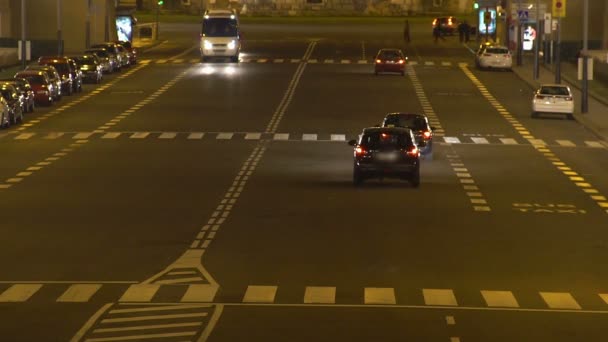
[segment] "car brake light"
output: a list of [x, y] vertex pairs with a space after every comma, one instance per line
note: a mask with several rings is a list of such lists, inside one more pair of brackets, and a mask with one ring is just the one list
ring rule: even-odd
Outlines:
[[400, 64], [404, 64], [405, 60], [401, 59], [397, 62]]
[[417, 157], [419, 155], [419, 151], [417, 147], [415, 146], [414, 146], [406, 152], [408, 156], [415, 157]]
[[566, 97], [565, 100], [568, 101], [572, 101], [573, 98], [569, 96], [570, 97]]
[[360, 146], [357, 146], [355, 149], [355, 155], [358, 156], [362, 156], [366, 154], [368, 152], [365, 149]]
[[376, 62], [377, 63], [382, 63], [382, 60], [381, 59], [377, 59]]
[[424, 139], [427, 140], [431, 138], [431, 132], [429, 131], [424, 131], [423, 134]]
[[433, 26], [435, 26], [437, 22], [437, 19], [434, 19], [432, 23]]

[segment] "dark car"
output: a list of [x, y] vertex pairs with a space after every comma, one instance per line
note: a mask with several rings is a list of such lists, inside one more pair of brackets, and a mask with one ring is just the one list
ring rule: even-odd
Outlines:
[[401, 127], [410, 129], [414, 135], [416, 143], [420, 150], [421, 156], [425, 159], [430, 161], [433, 157], [433, 129], [429, 124], [428, 119], [424, 114], [404, 113], [388, 113], [382, 122], [382, 127]]
[[131, 42], [127, 41], [116, 41], [115, 43], [122, 45], [126, 50], [128, 52], [129, 62], [130, 65], [134, 65], [137, 64], [137, 52], [135, 48], [133, 47]]
[[100, 63], [102, 67], [102, 71], [106, 73], [112, 73], [116, 70], [117, 66], [117, 62], [115, 56], [111, 54], [105, 49], [101, 48], [95, 49], [89, 49], [84, 51], [85, 54], [89, 54], [94, 55], [98, 58]]
[[4, 79], [0, 80], [0, 82], [5, 83], [11, 84], [16, 87], [19, 92], [23, 98], [23, 112], [27, 113], [28, 112], [33, 112], [35, 108], [35, 95], [34, 91], [29, 83], [26, 79], [20, 78], [12, 78], [10, 79]]
[[79, 67], [84, 82], [100, 83], [102, 79], [102, 72], [103, 72], [101, 63], [99, 63], [99, 59], [97, 56], [90, 54], [83, 55], [70, 57], [75, 60]]
[[454, 35], [457, 31], [459, 23], [460, 23], [458, 19], [452, 16], [446, 17], [440, 17], [434, 18], [432, 24], [433, 28], [438, 27], [441, 34], [446, 35]]
[[34, 93], [34, 98], [37, 104], [41, 104], [50, 105], [53, 103], [54, 84], [48, 77], [47, 73], [42, 71], [30, 70], [26, 70], [16, 73], [14, 78], [19, 78], [26, 79], [29, 83]]
[[348, 144], [354, 147], [353, 184], [360, 185], [365, 179], [377, 177], [381, 179], [385, 177], [405, 179], [410, 181], [414, 187], [418, 187], [420, 183], [420, 154], [411, 130], [406, 128], [388, 127], [375, 127], [364, 129], [358, 140], [350, 140]]
[[9, 107], [10, 117], [10, 123], [15, 124], [23, 122], [23, 104], [22, 97], [14, 86], [5, 82], [0, 85], [0, 91], [2, 96], [6, 101]]
[[43, 56], [39, 58], [38, 63], [41, 65], [48, 65], [52, 66], [56, 69], [60, 76], [61, 80], [61, 84], [62, 94], [72, 95], [74, 91], [74, 75], [75, 73], [72, 66], [69, 62], [67, 58], [59, 56]]
[[380, 49], [375, 58], [374, 71], [375, 75], [386, 72], [399, 73], [404, 76], [407, 57], [406, 59], [403, 53], [400, 49]]
[[53, 83], [54, 87], [50, 90], [53, 92], [52, 96], [55, 101], [60, 100], [62, 95], [62, 81], [60, 75], [54, 67], [50, 65], [31, 65], [26, 68], [26, 70], [42, 71], [46, 73], [49, 79]]

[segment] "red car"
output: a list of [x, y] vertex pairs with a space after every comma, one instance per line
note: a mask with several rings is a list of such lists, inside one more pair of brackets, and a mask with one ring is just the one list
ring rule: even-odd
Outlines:
[[405, 68], [407, 59], [403, 53], [400, 49], [380, 49], [375, 58], [375, 66], [374, 71], [375, 75], [386, 72], [405, 74]]
[[15, 74], [14, 78], [22, 78], [27, 80], [30, 84], [35, 95], [34, 99], [37, 104], [41, 104], [50, 105], [53, 103], [53, 89], [54, 85], [48, 77], [46, 73], [42, 71], [36, 70], [25, 70]]

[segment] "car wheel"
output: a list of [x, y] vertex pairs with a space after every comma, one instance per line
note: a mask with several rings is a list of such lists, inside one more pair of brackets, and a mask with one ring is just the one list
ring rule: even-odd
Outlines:
[[568, 113], [566, 116], [568, 120], [574, 120], [574, 117], [572, 113]]
[[361, 172], [358, 168], [354, 168], [353, 173], [353, 185], [358, 186], [359, 186], [363, 183], [364, 179], [364, 178]]

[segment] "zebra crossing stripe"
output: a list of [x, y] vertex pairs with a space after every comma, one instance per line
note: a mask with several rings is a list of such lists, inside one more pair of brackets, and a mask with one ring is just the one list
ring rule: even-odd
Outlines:
[[450, 143], [459, 144], [460, 142], [459, 138], [455, 137], [443, 137], [443, 138], [446, 143]]
[[274, 63], [283, 63], [284, 61], [284, 59], [276, 59], [275, 58]]
[[25, 140], [30, 138], [34, 136], [36, 134], [34, 133], [22, 133], [20, 134], [13, 139], [18, 140]]
[[392, 305], [396, 304], [395, 292], [393, 288], [364, 288], [364, 304], [381, 304]]
[[570, 293], [546, 292], [540, 292], [541, 296], [550, 309], [569, 309], [580, 310], [581, 308], [574, 298]]
[[151, 284], [134, 284], [129, 287], [121, 297], [119, 300], [121, 302], [150, 302], [159, 289], [161, 285]]
[[204, 135], [204, 133], [200, 132], [196, 133], [191, 133], [189, 134], [187, 139], [202, 139]]
[[144, 139], [151, 133], [145, 132], [135, 132], [137, 133], [133, 133], [130, 137], [130, 139]]
[[274, 140], [288, 140], [289, 138], [289, 134], [285, 133], [275, 133], [273, 137]]
[[330, 139], [332, 141], [344, 141], [346, 140], [346, 136], [342, 134], [331, 134]]
[[511, 291], [489, 291], [485, 290], [480, 292], [481, 293], [488, 307], [503, 307], [518, 308], [519, 304]]
[[88, 302], [90, 299], [102, 286], [101, 284], [72, 284], [57, 300], [57, 302]]
[[486, 138], [480, 137], [472, 137], [471, 139], [474, 143], [479, 144], [489, 144], [489, 142]]
[[122, 133], [116, 132], [111, 132], [104, 134], [102, 137], [102, 139], [114, 139], [118, 138], [121, 134]]
[[229, 133], [223, 132], [224, 133], [219, 133], [216, 137], [217, 140], [227, 140], [232, 139], [233, 135], [233, 133]]
[[257, 140], [261, 139], [261, 133], [248, 133], [245, 135], [245, 139], [248, 140]]
[[218, 289], [217, 287], [209, 284], [193, 284], [188, 286], [188, 288], [186, 292], [183, 296], [181, 300], [183, 302], [212, 302], [215, 296]]
[[504, 144], [510, 145], [514, 145], [518, 144], [516, 140], [511, 138], [500, 138], [500, 141]]
[[174, 139], [177, 135], [177, 133], [169, 132], [163, 132], [159, 137], [159, 139]]
[[567, 147], [576, 147], [576, 145], [572, 142], [568, 140], [556, 140], [557, 143], [562, 146]]
[[448, 289], [423, 289], [423, 294], [424, 300], [426, 305], [439, 306], [458, 306], [456, 299], [452, 290]]
[[81, 132], [76, 134], [71, 138], [78, 140], [80, 140], [87, 139], [93, 135], [93, 133], [91, 132]]
[[38, 291], [42, 286], [42, 284], [15, 284], [10, 287], [3, 292], [0, 296], [0, 302], [22, 302], [26, 301]]
[[313, 64], [319, 63], [318, 62], [318, 60], [316, 59], [310, 59], [306, 62]]
[[302, 140], [307, 141], [313, 141], [317, 140], [317, 134], [303, 134], [302, 136]]
[[594, 141], [585, 141], [585, 144], [590, 147], [595, 148], [602, 148], [603, 146], [600, 142]]
[[336, 287], [325, 287], [307, 286], [305, 290], [304, 301], [305, 304], [335, 304]]
[[332, 59], [325, 59], [324, 62], [326, 64], [330, 64], [334, 63], [334, 60]]

